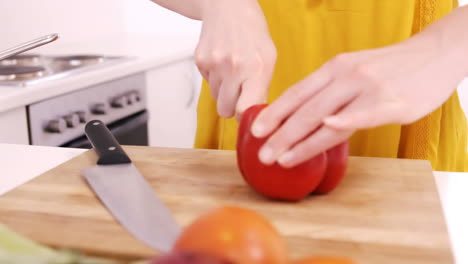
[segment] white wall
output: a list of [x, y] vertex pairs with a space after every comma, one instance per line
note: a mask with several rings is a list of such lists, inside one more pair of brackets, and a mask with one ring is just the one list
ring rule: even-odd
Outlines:
[[101, 34], [106, 34], [124, 31], [124, 23], [123, 0], [13, 0], [0, 0], [0, 43], [0, 50], [4, 49], [40, 36], [55, 32], [60, 34], [60, 42], [72, 42], [79, 39], [89, 38]]
[[201, 25], [200, 21], [189, 19], [176, 13], [161, 7], [149, 0], [124, 0], [125, 28], [126, 32], [158, 32], [180, 34], [199, 34]]
[[60, 42], [65, 43], [100, 35], [112, 35], [123, 32], [138, 33], [153, 33], [198, 34], [202, 23], [187, 18], [159, 6], [148, 0], [0, 0], [0, 50], [4, 49], [40, 36], [55, 32], [60, 34]]

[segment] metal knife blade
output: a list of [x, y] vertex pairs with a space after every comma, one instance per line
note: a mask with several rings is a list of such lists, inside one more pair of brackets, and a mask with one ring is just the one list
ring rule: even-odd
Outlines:
[[99, 157], [97, 165], [93, 167], [84, 169], [82, 174], [96, 194], [111, 213], [126, 229], [138, 239], [154, 249], [165, 252], [171, 249], [181, 230], [170, 211], [158, 197], [150, 185], [133, 164], [129, 158], [104, 123], [98, 120], [94, 120], [87, 123], [85, 129], [85, 133]]

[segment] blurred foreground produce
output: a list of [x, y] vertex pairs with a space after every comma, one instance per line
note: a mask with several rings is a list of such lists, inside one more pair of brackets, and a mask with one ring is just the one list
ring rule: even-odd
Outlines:
[[5, 264], [51, 264], [120, 264], [126, 263], [113, 260], [109, 260], [105, 259], [86, 256], [76, 251], [70, 250], [54, 250], [36, 243], [17, 234], [3, 225], [0, 224], [0, 263]]

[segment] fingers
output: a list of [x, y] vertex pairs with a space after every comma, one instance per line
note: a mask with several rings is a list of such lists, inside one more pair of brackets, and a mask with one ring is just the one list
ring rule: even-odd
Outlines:
[[239, 96], [243, 77], [237, 70], [236, 66], [233, 62], [234, 58], [214, 53], [204, 53], [200, 51], [196, 58], [196, 64], [202, 74], [208, 82], [210, 87], [210, 92], [214, 100], [217, 100], [217, 104], [218, 114], [223, 117], [228, 118], [232, 117], [234, 114], [237, 101]]
[[268, 107], [261, 112], [254, 122], [252, 129], [253, 136], [262, 137], [269, 135], [273, 131], [289, 116], [294, 112], [310, 98], [326, 86], [331, 80], [331, 73], [328, 65], [326, 64], [315, 72], [304, 79], [287, 90], [276, 100]]
[[339, 130], [355, 130], [375, 127], [394, 122], [398, 122], [398, 120], [392, 120], [392, 117], [395, 112], [399, 110], [398, 102], [388, 102], [386, 103], [381, 101], [377, 105], [375, 98], [367, 94], [363, 94], [358, 97], [336, 114], [324, 118], [323, 123], [328, 127]]
[[295, 146], [290, 150], [279, 157], [278, 162], [282, 167], [288, 168], [293, 167], [312, 158], [320, 153], [325, 151], [339, 143], [345, 140], [351, 136], [353, 130], [338, 130], [325, 126], [323, 126], [314, 133], [304, 140]]
[[[248, 108], [253, 105], [258, 104], [265, 103], [267, 98], [268, 87], [271, 80], [274, 64], [263, 65], [259, 66], [255, 63], [240, 62], [236, 59], [231, 58], [220, 61], [205, 63], [199, 63], [201, 69], [207, 73], [208, 78], [207, 80], [210, 85], [210, 91], [212, 96], [217, 102], [217, 106], [218, 112], [222, 117], [229, 118], [235, 114], [239, 116]], [[260, 64], [265, 62], [259, 62]]]
[[207, 58], [205, 52], [204, 52], [202, 47], [203, 47], [202, 37], [204, 34], [203, 30], [200, 35], [200, 39], [194, 53], [194, 62], [203, 78], [208, 81], [209, 77], [208, 75], [207, 64]]
[[[271, 39], [267, 36], [256, 36], [243, 41], [237, 35], [239, 31], [231, 32], [217, 32], [217, 24], [210, 31], [208, 26], [202, 30], [201, 38], [195, 54], [195, 62], [200, 72], [210, 85], [210, 91], [212, 96], [217, 102], [217, 110], [219, 115], [226, 118], [229, 118], [235, 115], [238, 117], [248, 108], [253, 105], [266, 102], [268, 88], [273, 72], [276, 59], [276, 48]], [[225, 36], [223, 35], [226, 33], [232, 33]]]
[[239, 96], [241, 88], [240, 87], [242, 82], [233, 75], [227, 75], [220, 86], [219, 91], [219, 95], [217, 98], [218, 102], [217, 107], [218, 113], [223, 117], [227, 118], [232, 117], [235, 113], [236, 102], [238, 101]]
[[253, 105], [266, 103], [267, 100], [268, 90], [273, 74], [277, 57], [277, 53], [276, 48], [271, 40], [256, 48], [259, 52], [252, 62], [247, 68], [250, 73], [243, 84], [240, 96], [236, 106], [236, 115], [239, 116], [246, 110]]
[[270, 84], [271, 78], [273, 72], [274, 64], [270, 65], [262, 65], [261, 68], [256, 71], [256, 73], [247, 78], [242, 85], [241, 90], [240, 96], [236, 106], [236, 114], [240, 115], [246, 110], [250, 107], [256, 104], [261, 104], [266, 103], [269, 84]]
[[221, 84], [222, 80], [220, 74], [216, 72], [212, 72], [208, 74], [208, 81], [210, 89], [211, 94], [213, 98], [213, 99], [217, 100], [219, 96], [219, 91]]
[[350, 83], [333, 82], [311, 98], [298, 109], [273, 133], [261, 149], [259, 155], [260, 160], [266, 164], [272, 164], [285, 152], [319, 128], [322, 124], [322, 119], [334, 113], [344, 105], [348, 104], [356, 95], [359, 91], [358, 86]]

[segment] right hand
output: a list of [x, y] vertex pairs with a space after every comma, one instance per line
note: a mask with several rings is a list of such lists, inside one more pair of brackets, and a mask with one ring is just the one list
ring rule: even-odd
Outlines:
[[217, 102], [217, 110], [219, 115], [226, 118], [240, 115], [252, 105], [266, 102], [269, 83], [270, 83], [276, 60], [276, 48], [270, 36], [267, 24], [261, 8], [256, 0], [217, 0], [215, 1], [205, 1], [202, 16], [203, 23], [202, 30], [195, 56], [196, 63], [202, 75], [209, 83], [212, 96]]

